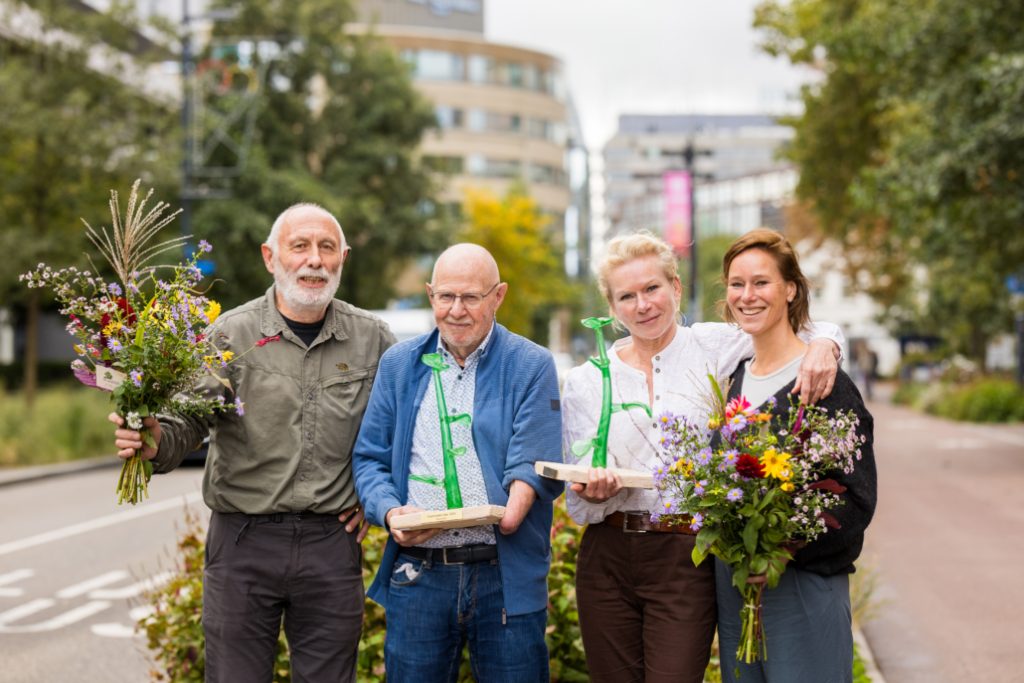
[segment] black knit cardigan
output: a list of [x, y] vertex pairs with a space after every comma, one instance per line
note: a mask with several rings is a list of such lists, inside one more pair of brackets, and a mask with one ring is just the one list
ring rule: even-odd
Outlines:
[[[838, 469], [827, 474], [848, 489], [840, 495], [845, 503], [830, 511], [841, 525], [837, 530], [832, 528], [796, 553], [792, 565], [801, 569], [825, 576], [855, 572], [854, 564], [862, 549], [865, 530], [871, 521], [877, 501], [877, 479], [873, 448], [873, 418], [867, 410], [858, 389], [846, 373], [839, 369], [831, 394], [817, 404], [831, 412], [839, 410], [852, 410], [859, 420], [858, 433], [866, 438], [865, 443], [861, 445], [861, 459], [854, 462], [854, 471], [848, 475]], [[773, 412], [773, 426], [787, 424], [790, 401], [789, 395], [795, 383], [794, 379], [775, 394], [776, 407]], [[732, 376], [728, 396], [730, 400], [740, 394], [746, 365], [742, 362]]]

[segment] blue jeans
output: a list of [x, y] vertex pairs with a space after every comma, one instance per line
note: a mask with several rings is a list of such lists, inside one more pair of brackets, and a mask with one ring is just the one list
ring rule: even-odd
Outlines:
[[478, 683], [546, 683], [549, 679], [548, 653], [545, 641], [546, 610], [515, 616], [507, 615], [503, 599], [500, 569], [497, 560], [464, 565], [431, 564], [400, 552], [393, 567], [386, 611], [385, 667], [389, 683], [456, 683], [458, 676], [463, 645], [468, 642], [473, 676]]

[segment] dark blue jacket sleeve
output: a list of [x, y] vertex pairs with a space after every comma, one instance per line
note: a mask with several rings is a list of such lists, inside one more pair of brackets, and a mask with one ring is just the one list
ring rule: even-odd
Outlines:
[[536, 358], [535, 369], [513, 419], [512, 434], [507, 451], [502, 486], [507, 491], [514, 480], [523, 481], [531, 485], [540, 500], [553, 501], [565, 490], [562, 482], [538, 476], [533, 468], [536, 461], [561, 461], [561, 413], [559, 399], [557, 375], [551, 355], [545, 353]]

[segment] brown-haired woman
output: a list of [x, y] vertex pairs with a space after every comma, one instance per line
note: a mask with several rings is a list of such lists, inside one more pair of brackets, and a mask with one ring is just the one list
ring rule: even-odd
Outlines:
[[[872, 420], [852, 380], [840, 370], [833, 391], [818, 404], [829, 411], [852, 410], [859, 419], [858, 433], [867, 438], [853, 472], [834, 471], [829, 475], [846, 488], [843, 505], [831, 512], [839, 525], [796, 552], [777, 587], [763, 592], [762, 614], [768, 657], [751, 665], [735, 662], [731, 656], [740, 641], [742, 598], [733, 584], [730, 568], [717, 559], [715, 569], [723, 682], [762, 683], [851, 682], [853, 650], [848, 576], [860, 552], [866, 528], [873, 514], [876, 500], [876, 475], [872, 447]], [[735, 323], [753, 339], [754, 357], [740, 364], [732, 376], [729, 399], [743, 394], [755, 408], [774, 396], [775, 424], [786, 424], [789, 406], [788, 397], [808, 346], [796, 335], [809, 324], [809, 288], [791, 244], [781, 235], [773, 230], [757, 229], [742, 236], [729, 247], [722, 261], [726, 290], [724, 319]]]

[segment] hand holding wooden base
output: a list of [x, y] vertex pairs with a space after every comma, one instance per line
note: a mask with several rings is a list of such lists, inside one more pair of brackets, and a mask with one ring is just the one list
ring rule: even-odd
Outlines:
[[[589, 480], [590, 465], [537, 461], [535, 465], [535, 471], [540, 475], [548, 478], [576, 483], [586, 484]], [[654, 489], [653, 474], [631, 469], [621, 468], [606, 468], [606, 470], [619, 476], [624, 487], [632, 488]]]
[[395, 530], [450, 529], [492, 524], [497, 524], [504, 515], [505, 507], [496, 505], [481, 505], [471, 507], [434, 511], [425, 511], [393, 516], [388, 526]]

